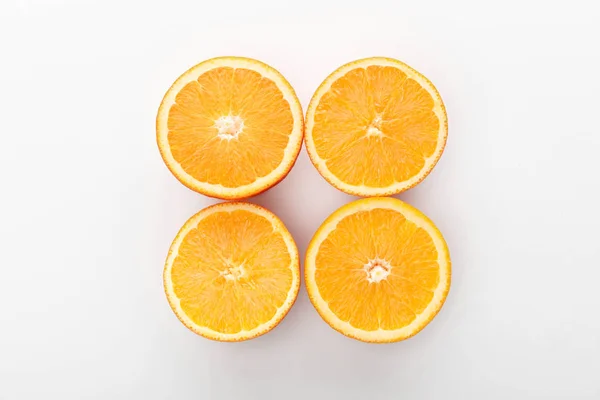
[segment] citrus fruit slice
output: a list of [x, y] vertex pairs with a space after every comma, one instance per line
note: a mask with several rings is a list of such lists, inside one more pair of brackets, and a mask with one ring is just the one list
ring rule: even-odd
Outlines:
[[397, 199], [381, 197], [364, 199], [352, 202], [335, 211], [319, 228], [308, 247], [305, 263], [306, 284], [310, 300], [324, 320], [332, 327], [347, 336], [367, 342], [390, 342], [402, 340], [414, 335], [426, 326], [438, 312], [445, 300], [450, 286], [451, 264], [447, 246], [440, 232], [428, 218], [415, 208]]
[[191, 68], [176, 80], [165, 95], [157, 114], [157, 139], [159, 150], [166, 165], [179, 181], [191, 189], [209, 196], [225, 199], [239, 199], [257, 194], [271, 187], [283, 179], [293, 166], [301, 147], [303, 132], [303, 118], [301, 106], [292, 87], [280, 73], [271, 67], [257, 60], [237, 57], [220, 57], [205, 61]]
[[266, 209], [252, 204], [239, 202], [218, 204], [204, 209], [189, 219], [180, 230], [170, 248], [164, 271], [164, 287], [170, 306], [183, 324], [196, 333], [211, 339], [223, 341], [241, 341], [261, 335], [271, 330], [283, 319], [296, 299], [299, 288], [299, 256], [294, 240], [280, 219]]
[[442, 154], [447, 139], [447, 116], [441, 97], [431, 82], [420, 73], [398, 60], [377, 57], [355, 61], [341, 67], [327, 77], [314, 94], [308, 108], [306, 118], [305, 138], [308, 154], [321, 175], [334, 186], [347, 193], [360, 196], [382, 196], [402, 192], [418, 184], [429, 174]]

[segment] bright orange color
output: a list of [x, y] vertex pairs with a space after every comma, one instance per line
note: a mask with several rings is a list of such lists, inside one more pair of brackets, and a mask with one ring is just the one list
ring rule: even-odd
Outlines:
[[226, 199], [237, 199], [251, 196], [270, 188], [285, 177], [293, 165], [301, 147], [303, 126], [302, 109], [293, 89], [281, 74], [271, 67], [259, 61], [240, 57], [220, 57], [200, 63], [186, 72], [174, 83], [165, 96], [159, 110], [157, 120], [157, 141], [162, 156], [169, 169], [186, 186], [205, 195]]
[[405, 339], [414, 335], [424, 328], [439, 311], [445, 300], [450, 286], [451, 264], [447, 246], [440, 232], [428, 218], [412, 206], [394, 198], [376, 197], [351, 202], [334, 212], [321, 226], [310, 243], [307, 252], [305, 265], [306, 283], [310, 299], [322, 318], [335, 329], [349, 337], [368, 342], [391, 342]]
[[313, 163], [325, 179], [339, 189], [350, 194], [362, 196], [382, 196], [401, 192], [414, 186], [424, 179], [436, 164], [443, 151], [447, 136], [447, 118], [442, 100], [434, 85], [421, 74], [400, 61], [387, 58], [376, 57], [360, 60], [344, 65], [330, 75], [317, 90], [311, 101], [307, 112], [305, 138], [308, 152]]
[[190, 329], [198, 334], [214, 340], [227, 341], [246, 340], [266, 333], [278, 324], [293, 305], [299, 290], [299, 260], [298, 251], [292, 237], [281, 221], [272, 213], [261, 207], [248, 203], [222, 203], [204, 209], [187, 221], [176, 237], [169, 252], [164, 271], [164, 284], [168, 300], [177, 317]]

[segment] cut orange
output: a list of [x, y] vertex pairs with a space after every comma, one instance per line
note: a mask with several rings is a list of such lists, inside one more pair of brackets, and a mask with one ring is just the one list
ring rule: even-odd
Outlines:
[[442, 307], [449, 290], [451, 274], [451, 264], [447, 246], [440, 232], [428, 218], [415, 208], [399, 200], [392, 198], [379, 197], [359, 200], [348, 204], [334, 212], [317, 231], [308, 247], [305, 263], [306, 285], [310, 299], [322, 318], [332, 327], [347, 336], [367, 342], [391, 342], [406, 339], [416, 334], [430, 322]]
[[178, 78], [165, 95], [158, 112], [157, 121], [157, 141], [160, 152], [167, 166], [177, 179], [191, 189], [209, 196], [225, 199], [239, 199], [257, 194], [271, 187], [283, 179], [291, 169], [300, 151], [303, 133], [303, 118], [301, 105], [292, 87], [280, 73], [271, 67], [257, 60], [237, 57], [220, 57], [205, 61], [193, 67]]
[[164, 284], [167, 297], [173, 310], [182, 323], [195, 333], [214, 340], [225, 341], [242, 341], [261, 335], [271, 330], [284, 318], [296, 299], [299, 288], [299, 256], [294, 240], [280, 219], [264, 208], [248, 203], [223, 203], [206, 208], [189, 219], [181, 229], [170, 248], [164, 271]]
[[306, 117], [305, 139], [308, 153], [313, 163], [324, 178], [335, 187], [347, 193], [360, 196], [383, 196], [402, 192], [418, 184], [429, 174], [442, 154], [447, 139], [447, 118], [445, 108], [439, 93], [430, 81], [417, 71], [400, 61], [388, 58], [375, 57], [352, 62], [341, 67], [331, 74], [319, 87], [310, 102]]

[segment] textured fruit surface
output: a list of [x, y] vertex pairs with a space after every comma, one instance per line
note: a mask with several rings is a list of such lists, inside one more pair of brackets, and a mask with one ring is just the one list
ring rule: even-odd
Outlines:
[[184, 184], [194, 190], [209, 196], [227, 199], [237, 199], [251, 196], [266, 190], [284, 178], [293, 165], [301, 147], [303, 131], [303, 120], [302, 109], [293, 89], [281, 74], [271, 67], [257, 60], [237, 57], [220, 57], [200, 63], [183, 74], [169, 89], [160, 106], [157, 118], [157, 142], [164, 161], [173, 174]]
[[263, 208], [249, 203], [223, 203], [206, 208], [188, 220], [176, 237], [169, 252], [164, 271], [164, 284], [168, 300], [177, 317], [191, 330], [210, 339], [225, 341], [236, 341], [249, 339], [266, 333], [279, 323], [289, 310], [296, 298], [299, 287], [299, 260], [297, 248], [290, 234], [282, 223], [275, 215]]
[[342, 66], [328, 77], [317, 90], [311, 101], [307, 112], [305, 138], [308, 152], [314, 164], [325, 179], [342, 191], [359, 196], [383, 196], [401, 192], [414, 186], [424, 179], [436, 164], [444, 149], [447, 135], [447, 116], [441, 97], [435, 87], [421, 74], [400, 61], [377, 57], [356, 61]]
[[354, 201], [337, 210], [323, 223], [309, 244], [305, 264], [306, 284], [311, 301], [324, 320], [335, 329], [348, 336], [368, 342], [389, 342], [405, 339], [417, 333], [437, 314], [444, 302], [449, 289], [451, 273], [451, 264], [447, 246], [440, 232], [428, 218], [412, 206], [393, 198], [376, 197]]

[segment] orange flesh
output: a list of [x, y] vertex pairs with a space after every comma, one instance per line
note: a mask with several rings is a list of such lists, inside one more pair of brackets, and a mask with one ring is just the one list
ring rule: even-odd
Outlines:
[[330, 172], [348, 184], [382, 187], [405, 181], [418, 174], [422, 169], [427, 158], [433, 155], [437, 145], [440, 121], [433, 111], [434, 101], [429, 92], [399, 69], [387, 66], [370, 66], [352, 70], [334, 82], [329, 90], [320, 100], [315, 112], [312, 134], [318, 156], [325, 161]]
[[[174, 292], [179, 300], [183, 311], [194, 323], [221, 333], [237, 333], [243, 330], [250, 330], [272, 319], [276, 312], [285, 302], [293, 280], [290, 254], [281, 234], [274, 230], [272, 223], [265, 218], [245, 210], [238, 210], [231, 212], [218, 212], [210, 215], [199, 222], [197, 227], [188, 232], [181, 243], [178, 254], [174, 260], [171, 273]], [[236, 279], [225, 279], [229, 272], [233, 276], [240, 276]], [[237, 268], [243, 264], [243, 271], [241, 277]]]
[[[438, 254], [432, 239], [426, 231], [409, 221], [398, 211], [377, 208], [369, 211], [362, 211], [345, 217], [321, 244], [315, 262], [315, 281], [321, 295], [333, 313], [356, 328], [368, 331], [373, 331], [378, 329], [393, 330], [409, 325], [430, 303], [439, 281]], [[365, 264], [377, 258], [389, 263], [389, 275], [378, 282], [369, 282]]]
[[[283, 161], [284, 154], [294, 122], [290, 106], [274, 82], [251, 70], [240, 68], [220, 67], [208, 71], [183, 87], [176, 97], [175, 103], [169, 111], [168, 122], [168, 141], [173, 157], [189, 175], [199, 181], [233, 188], [252, 183], [258, 178], [268, 175]], [[243, 123], [243, 127], [237, 136], [230, 140], [219, 137], [219, 131], [215, 121], [227, 116], [240, 118]]]

